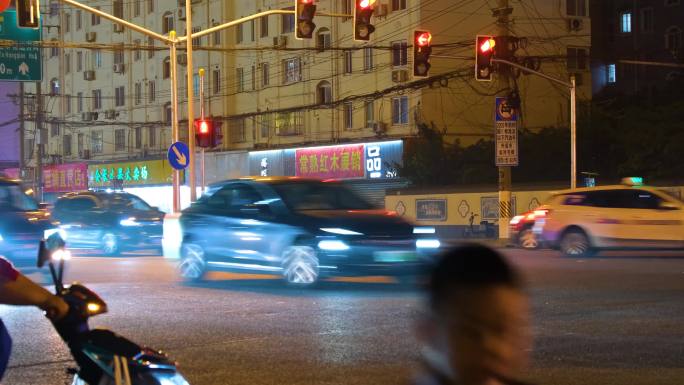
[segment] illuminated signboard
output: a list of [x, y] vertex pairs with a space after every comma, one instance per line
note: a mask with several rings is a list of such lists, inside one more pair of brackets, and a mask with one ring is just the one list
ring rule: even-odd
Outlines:
[[42, 174], [44, 192], [66, 192], [87, 190], [88, 186], [88, 180], [87, 176], [88, 170], [87, 164], [83, 163], [75, 163], [73, 164], [47, 165], [43, 167]]
[[154, 160], [152, 161], [146, 161], [93, 165], [88, 165], [88, 178], [90, 187], [134, 186], [135, 185], [152, 185], [167, 184], [172, 182], [173, 169], [165, 160]]

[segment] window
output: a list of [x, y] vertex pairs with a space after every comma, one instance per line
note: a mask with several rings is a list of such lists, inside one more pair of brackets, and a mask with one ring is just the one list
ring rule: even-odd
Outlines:
[[142, 146], [142, 128], [140, 127], [135, 127], [134, 129], [135, 143], [135, 147], [136, 149], [140, 149]]
[[355, 0], [340, 0], [341, 2], [341, 7], [342, 13], [350, 15], [352, 14], [354, 8], [353, 7], [352, 2]]
[[51, 0], [49, 4], [49, 15], [52, 17], [57, 16], [59, 13], [59, 2], [56, 0]]
[[405, 96], [400, 97], [392, 98], [392, 120], [393, 124], [397, 125], [402, 124], [408, 124], [408, 114], [409, 116], [408, 107], [408, 98], [409, 97]]
[[82, 12], [81, 10], [77, 10], [76, 13], [76, 30], [81, 30], [82, 28]]
[[[281, 33], [285, 34], [286, 33], [290, 33], [294, 32], [295, 24], [295, 19], [294, 14], [283, 14], [285, 15], [281, 15], [281, 20], [282, 24]], [[293, 9], [295, 8], [291, 7], [285, 9], [289, 10], [295, 10]]]
[[52, 137], [57, 136], [59, 135], [60, 131], [60, 126], [58, 122], [54, 121], [50, 122], [50, 132]]
[[296, 111], [298, 112], [282, 113], [277, 113], [275, 123], [275, 130], [277, 135], [300, 135], [303, 131], [303, 111]]
[[136, 82], [138, 83], [135, 83], [135, 96], [134, 94], [135, 101], [135, 105], [140, 105], [142, 101], [142, 85], [140, 82]]
[[64, 32], [66, 33], [70, 32], [71, 18], [71, 14], [69, 13], [65, 13], [64, 26]]
[[363, 51], [364, 55], [364, 71], [371, 71], [373, 68], [373, 48], [371, 47], [364, 47]]
[[65, 56], [65, 73], [68, 74], [71, 72], [71, 55], [70, 53], [66, 53]]
[[79, 156], [82, 156], [84, 148], [84, 134], [79, 133], [77, 136], [77, 149]]
[[251, 68], [251, 89], [254, 90], [256, 89], [256, 80], [257, 74], [256, 67], [253, 65]]
[[616, 82], [616, 64], [608, 64], [607, 67], [607, 83], [612, 84]]
[[171, 66], [169, 57], [166, 57], [163, 61], [163, 78], [166, 79], [170, 78]]
[[65, 95], [64, 101], [65, 105], [65, 109], [67, 114], [70, 114], [72, 111], [71, 95], [67, 94], [69, 95]]
[[262, 74], [262, 86], [264, 87], [269, 86], [270, 82], [270, 74], [269, 63], [265, 62], [261, 64]]
[[269, 33], [269, 20], [268, 16], [265, 16], [260, 18], [260, 37], [265, 38], [263, 37], [268, 37]]
[[396, 67], [399, 66], [407, 66], [407, 54], [408, 50], [406, 40], [401, 42], [392, 42], [392, 65]]
[[71, 135], [64, 135], [63, 138], [63, 155], [66, 156], [70, 156], [72, 152], [71, 147], [72, 138]]
[[154, 49], [155, 43], [154, 39], [152, 37], [148, 37], [147, 41], [148, 57], [149, 58], [153, 58], [155, 53]]
[[134, 1], [133, 4], [133, 11], [134, 17], [136, 17], [140, 16], [141, 12], [141, 2], [139, 1]]
[[[101, 21], [100, 16], [96, 14], [92, 13], [94, 14], [91, 14], [91, 24], [92, 26], [99, 25]], [[100, 9], [100, 7], [95, 7], [95, 9]]]
[[[193, 46], [198, 47], [202, 46], [203, 42], [203, 37], [201, 36], [192, 39], [193, 43]], [[202, 31], [202, 26], [192, 27], [192, 33], [194, 34]]]
[[92, 92], [93, 104], [92, 106], [94, 110], [102, 108], [101, 91], [101, 90], [97, 89], [99, 90], [93, 90]]
[[166, 12], [162, 17], [162, 31], [164, 34], [168, 34], [169, 32], [174, 30], [174, 17], [173, 13], [169, 12]]
[[149, 13], [153, 13], [155, 8], [154, 5], [154, 1], [156, 0], [148, 0], [147, 3], [147, 12]]
[[230, 121], [230, 138], [232, 143], [238, 143], [246, 141], [246, 122], [244, 118], [239, 119], [235, 119]]
[[679, 27], [675, 26], [671, 26], [666, 30], [665, 39], [665, 48], [670, 51], [677, 51], [681, 49], [682, 45], [682, 31]]
[[150, 103], [155, 101], [156, 99], [156, 92], [155, 81], [151, 80], [153, 81], [149, 81], [148, 86], [148, 100]]
[[654, 28], [654, 20], [653, 22], [654, 13], [653, 8], [642, 8], [641, 11], [640, 26], [641, 32], [645, 33], [649, 33], [653, 32]]
[[407, 8], [406, 0], [392, 0], [392, 11], [403, 10]]
[[582, 17], [587, 15], [586, 4], [586, 0], [566, 0], [566, 12], [567, 16], [582, 16]]
[[124, 19], [124, 5], [122, 0], [114, 0], [113, 3], [113, 15], [118, 18], [123, 19]]
[[78, 92], [77, 95], [77, 112], [79, 113], [83, 112], [83, 94], [82, 92]]
[[369, 100], [365, 102], [365, 115], [366, 127], [368, 128], [372, 128], [375, 121], [374, 116], [374, 102], [373, 100]]
[[173, 118], [173, 112], [172, 107], [170, 102], [166, 102], [168, 103], [165, 103], [163, 112], [164, 114], [164, 121], [169, 125], [171, 125]]
[[212, 72], [212, 91], [214, 95], [220, 94], [221, 86], [220, 70], [215, 68]]
[[344, 73], [347, 74], [351, 74], [353, 70], [352, 66], [353, 58], [352, 51], [348, 50], [346, 50], [343, 57], [344, 63]]
[[236, 44], [239, 44], [243, 42], [243, 24], [238, 24], [236, 27]]
[[321, 81], [317, 86], [317, 101], [316, 99], [317, 104], [330, 104], [332, 101], [332, 89], [331, 84], [327, 81]]
[[283, 72], [284, 76], [283, 83], [285, 84], [289, 84], [301, 81], [301, 69], [300, 62], [301, 64], [300, 58], [291, 58], [283, 61]]
[[55, 57], [57, 57], [59, 54], [59, 47], [57, 46], [58, 42], [56, 39], [51, 39], [51, 44], [53, 44], [55, 45], [51, 47], [50, 52], [50, 58]]
[[253, 43], [255, 41], [256, 35], [255, 20], [251, 20], [249, 25], [250, 27], [250, 39]]
[[[123, 64], [124, 62], [124, 53], [123, 49], [118, 48], [114, 50], [114, 56], [113, 60], [114, 64]], [[100, 56], [100, 62], [98, 66], [99, 67], [101, 67], [101, 53]], [[100, 53], [100, 50], [96, 52]]]
[[241, 184], [231, 184], [220, 189], [210, 196], [207, 200], [207, 205], [213, 207], [231, 211], [240, 212], [240, 209], [246, 205], [250, 205], [263, 199], [258, 192], [249, 186]]
[[[217, 31], [213, 33], [213, 43], [216, 47], [217, 46], [221, 45], [221, 39], [222, 31]], [[213, 26], [218, 26], [219, 24], [214, 22], [212, 25]]]
[[579, 71], [587, 69], [587, 64], [588, 50], [584, 48], [575, 48], [567, 47], [567, 67], [569, 71]]
[[93, 131], [91, 134], [91, 147], [92, 153], [96, 153], [95, 154], [104, 152], [103, 151], [103, 131]]
[[316, 33], [316, 46], [319, 51], [323, 51], [331, 48], [331, 36], [330, 31], [326, 28], [320, 28]]
[[156, 138], [155, 127], [148, 127], [148, 146], [150, 147], [154, 147], [156, 144]]
[[627, 11], [628, 12], [622, 12], [620, 15], [620, 32], [623, 33], [631, 33], [632, 29], [632, 16], [631, 12]]
[[345, 102], [343, 105], [343, 118], [344, 128], [350, 131], [353, 127], [353, 103], [351, 102]]
[[125, 106], [124, 86], [120, 86], [115, 88], [115, 106], [119, 107], [124, 106]]
[[83, 53], [79, 51], [78, 53], [77, 51], [77, 72], [81, 72], [83, 69]]
[[260, 129], [261, 127], [261, 137], [263, 138], [267, 138], [270, 136], [270, 132], [272, 124], [272, 114], [266, 114], [261, 116], [261, 124]]
[[59, 95], [60, 93], [60, 86], [59, 81], [57, 78], [53, 78], [50, 82], [50, 91], [51, 95]]
[[[94, 50], [92, 51], [93, 59], [93, 63], [94, 67], [99, 68], [103, 67], [102, 66], [102, 54], [100, 50]], [[114, 57], [116, 58], [116, 53]]]
[[141, 52], [140, 48], [141, 44], [141, 40], [140, 39], [136, 39], [135, 41], [134, 39], [134, 61], [140, 61], [141, 59]]
[[200, 80], [199, 75], [198, 73], [194, 73], [193, 76], [193, 96], [197, 97], [199, 95], [200, 91]]
[[115, 132], [115, 151], [121, 151], [125, 150], [125, 129], [116, 129]]
[[236, 68], [237, 89], [237, 92], [243, 92], [244, 90], [244, 69], [242, 68]]

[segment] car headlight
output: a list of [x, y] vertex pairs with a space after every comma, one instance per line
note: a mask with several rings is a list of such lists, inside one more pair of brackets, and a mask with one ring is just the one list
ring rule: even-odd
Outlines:
[[329, 233], [341, 235], [363, 235], [363, 233], [358, 232], [342, 228], [321, 228], [322, 231]]
[[422, 226], [418, 227], [414, 227], [413, 232], [413, 234], [435, 234], [435, 228], [433, 227], [427, 227]]
[[345, 243], [343, 241], [337, 240], [322, 240], [318, 243], [318, 247], [323, 250], [332, 251], [341, 251], [348, 250], [349, 246]]
[[44, 231], [44, 236], [43, 234], [44, 239], [48, 239], [52, 234], [58, 233], [61, 238], [66, 241], [68, 235], [66, 230], [62, 228], [59, 228], [55, 229], [49, 229]]
[[159, 377], [158, 380], [159, 380], [161, 385], [189, 385], [189, 383], [179, 374], [177, 373], [173, 375], [168, 377]]
[[428, 249], [435, 249], [440, 247], [441, 245], [440, 241], [436, 239], [418, 239], [420, 240], [416, 240], [416, 246], [417, 248]]
[[120, 222], [119, 222], [121, 226], [130, 227], [136, 226], [140, 226], [142, 225], [138, 222], [137, 222], [135, 217], [128, 217], [130, 218], [120, 220]]

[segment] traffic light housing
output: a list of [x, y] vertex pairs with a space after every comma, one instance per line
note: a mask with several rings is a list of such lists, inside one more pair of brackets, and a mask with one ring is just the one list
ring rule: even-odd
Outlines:
[[493, 65], [492, 59], [495, 53], [496, 41], [494, 37], [489, 35], [478, 35], [476, 38], [476, 43], [475, 47], [476, 51], [475, 76], [477, 81], [492, 81]]
[[205, 118], [206, 119], [195, 119], [195, 141], [197, 146], [200, 147], [207, 148], [214, 147], [213, 143], [215, 135], [213, 121]]
[[355, 0], [355, 6], [353, 18], [354, 32], [354, 41], [370, 41], [370, 35], [375, 31], [375, 27], [371, 23], [371, 18], [374, 10], [373, 7], [376, 0]]
[[413, 48], [413, 77], [428, 77], [431, 65], [430, 62], [430, 55], [432, 51], [431, 43], [432, 39], [432, 34], [428, 31], [414, 30]]
[[315, 15], [316, 7], [313, 0], [295, 0], [295, 6], [296, 28], [295, 35], [296, 39], [311, 39], [316, 26], [313, 22], [313, 19]]
[[39, 0], [16, 0], [17, 23], [18, 27], [27, 28], [38, 28], [40, 24], [40, 7]]

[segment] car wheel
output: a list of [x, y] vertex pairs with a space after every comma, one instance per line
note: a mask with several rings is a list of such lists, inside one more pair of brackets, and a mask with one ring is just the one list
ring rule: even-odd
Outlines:
[[120, 254], [119, 238], [114, 234], [110, 233], [106, 233], [102, 238], [102, 250], [105, 255], [110, 256], [114, 256]]
[[289, 246], [283, 252], [283, 275], [285, 280], [289, 285], [301, 287], [307, 287], [315, 285], [319, 279], [319, 261], [313, 248], [308, 246]]
[[536, 234], [529, 228], [522, 231], [519, 235], [519, 246], [525, 249], [537, 249], [539, 246], [539, 242]]
[[184, 244], [182, 251], [182, 258], [178, 266], [180, 276], [187, 282], [194, 282], [201, 281], [206, 272], [206, 266], [205, 253], [201, 246], [194, 244]]
[[571, 229], [563, 234], [560, 244], [560, 250], [564, 255], [574, 257], [587, 257], [592, 255], [593, 253], [589, 239], [584, 231], [577, 229]]

